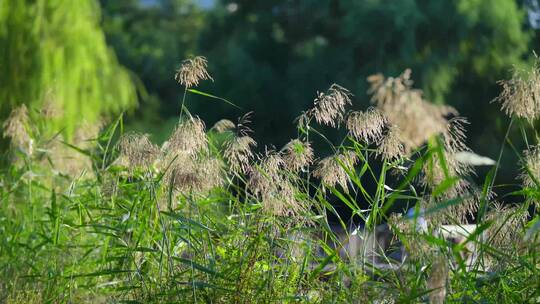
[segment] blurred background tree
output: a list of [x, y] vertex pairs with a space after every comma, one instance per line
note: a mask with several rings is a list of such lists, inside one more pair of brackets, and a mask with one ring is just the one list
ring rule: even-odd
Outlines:
[[68, 139], [82, 122], [93, 124], [108, 116], [119, 113], [136, 104], [136, 90], [129, 72], [117, 62], [114, 52], [107, 46], [104, 34], [100, 26], [100, 4], [94, 0], [5, 0], [0, 2], [0, 64], [2, 68], [0, 75], [0, 118], [4, 120], [13, 107], [24, 103], [33, 111], [43, 110], [49, 112], [51, 131], [63, 130]]
[[[440, 103], [445, 102], [455, 106], [475, 124], [482, 125], [497, 116], [498, 106], [492, 107], [488, 104], [498, 93], [496, 81], [505, 77], [513, 65], [522, 65], [531, 53], [528, 48], [530, 39], [523, 13], [516, 2], [504, 0], [492, 1], [428, 1], [416, 0], [394, 1], [358, 1], [348, 0], [260, 1], [247, 0], [221, 3], [209, 17], [207, 29], [201, 39], [201, 53], [207, 55], [215, 69], [216, 91], [255, 111], [255, 123], [260, 136], [276, 144], [284, 143], [291, 132], [293, 118], [311, 103], [316, 91], [326, 89], [333, 81], [349, 88], [366, 107], [366, 76], [379, 72], [389, 75], [397, 75], [406, 68], [412, 68], [416, 86], [423, 89], [428, 99]], [[480, 106], [487, 111], [476, 111]], [[477, 140], [484, 137], [473, 135]]]

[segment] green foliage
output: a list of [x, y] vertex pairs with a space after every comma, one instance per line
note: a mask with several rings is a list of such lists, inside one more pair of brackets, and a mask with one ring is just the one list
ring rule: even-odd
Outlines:
[[93, 0], [70, 1], [58, 0], [43, 0], [29, 1], [7, 0], [0, 3], [0, 55], [3, 71], [0, 76], [0, 117], [5, 118], [11, 109], [20, 104], [26, 104], [35, 111], [43, 109], [51, 113], [51, 130], [65, 129], [64, 134], [71, 138], [75, 129], [85, 121], [92, 124], [112, 114], [117, 114], [135, 105], [136, 93], [131, 77], [127, 70], [119, 65], [113, 52], [106, 44], [104, 35], [100, 27], [100, 11], [98, 3]]
[[[329, 146], [336, 153], [311, 166], [314, 151], [302, 140], [321, 135], [316, 115], [330, 115], [335, 109], [323, 107], [307, 111], [299, 128], [299, 138], [279, 151], [269, 152], [254, 160], [247, 156], [249, 171], [232, 165], [231, 148], [237, 152], [244, 148], [234, 145], [236, 137], [245, 138], [247, 118], [238, 126], [228, 122], [229, 129], [212, 128], [205, 134], [196, 118], [188, 114], [181, 118], [173, 134], [159, 149], [142, 134], [126, 134], [116, 146], [112, 139], [122, 131], [122, 117], [93, 138], [93, 145], [79, 148], [57, 141], [51, 142], [34, 138], [36, 153], [25, 153], [16, 149], [11, 150], [18, 161], [0, 172], [0, 299], [9, 303], [39, 302], [226, 303], [284, 302], [323, 303], [379, 302], [416, 303], [429, 301], [522, 303], [539, 297], [538, 218], [528, 221], [527, 212], [539, 196], [538, 184], [520, 186], [523, 202], [511, 208], [499, 206], [491, 196], [498, 164], [485, 181], [483, 191], [475, 197], [489, 211], [478, 221], [476, 229], [456, 243], [442, 236], [441, 223], [455, 223], [458, 230], [464, 228], [461, 213], [471, 212], [470, 193], [457, 191], [467, 179], [450, 152], [460, 137], [449, 138], [447, 133], [436, 134], [409, 152], [392, 158], [382, 156], [381, 167], [372, 165], [385, 150], [381, 150], [389, 131], [373, 132], [372, 136], [382, 135], [375, 143], [349, 133], [338, 146]], [[369, 243], [380, 231], [380, 222], [387, 222], [394, 234], [391, 239], [409, 253], [401, 263], [384, 252], [373, 255], [381, 243]], [[524, 177], [537, 178], [539, 153], [532, 164], [528, 154]], [[392, 207], [405, 209], [414, 205], [412, 218], [390, 215]], [[348, 225], [359, 217], [365, 225], [349, 231]], [[429, 223], [424, 230], [417, 229], [421, 217]], [[345, 218], [339, 208], [346, 208], [353, 216]], [[423, 101], [416, 104], [417, 110], [431, 105]], [[390, 81], [400, 83], [409, 77], [403, 75]], [[35, 128], [40, 128], [43, 117], [36, 117]], [[74, 166], [66, 172], [56, 164]], [[365, 190], [368, 183], [375, 183], [374, 191]], [[209, 160], [217, 171], [206, 168]], [[345, 91], [328, 91], [333, 95]], [[28, 136], [41, 135], [39, 130]], [[387, 102], [400, 102], [401, 97]]]

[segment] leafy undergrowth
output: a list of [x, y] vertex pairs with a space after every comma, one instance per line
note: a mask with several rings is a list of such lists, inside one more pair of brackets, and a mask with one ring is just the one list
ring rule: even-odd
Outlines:
[[[11, 138], [11, 149], [6, 154], [10, 164], [4, 168], [0, 177], [0, 301], [8, 303], [273, 303], [389, 303], [424, 302], [519, 303], [540, 301], [540, 281], [537, 231], [540, 223], [534, 209], [539, 197], [540, 151], [532, 144], [522, 157], [521, 189], [512, 193], [523, 199], [521, 204], [510, 206], [494, 193], [498, 163], [475, 155], [465, 144], [465, 121], [453, 108], [429, 104], [411, 84], [409, 70], [394, 79], [376, 75], [370, 78], [373, 107], [363, 112], [348, 111], [353, 96], [345, 89], [335, 84], [326, 92], [318, 94], [313, 106], [298, 118], [298, 137], [279, 150], [267, 148], [255, 154], [256, 142], [250, 137], [249, 114], [235, 123], [224, 119], [209, 129], [183, 106], [178, 125], [167, 141], [159, 148], [144, 134], [124, 133], [121, 117], [104, 129], [81, 127], [69, 145], [59, 134], [48, 136], [43, 128], [47, 113], [17, 108], [4, 125], [4, 136]], [[535, 113], [523, 112], [523, 103], [535, 103], [536, 68], [524, 79], [516, 77], [505, 84], [501, 101], [512, 118], [509, 129], [518, 124], [524, 136], [531, 132]], [[176, 77], [188, 93], [216, 97], [191, 88], [208, 77], [205, 58], [198, 57], [185, 62]], [[389, 223], [393, 244], [408, 254], [397, 261], [372, 241], [382, 223]], [[473, 218], [478, 227], [461, 241], [453, 242], [439, 234], [442, 225], [464, 225]], [[346, 129], [348, 133], [339, 144], [332, 143], [323, 135], [321, 126]], [[313, 140], [326, 142], [334, 154], [320, 159], [310, 146]], [[493, 166], [482, 185], [472, 183], [475, 165]], [[362, 223], [361, 228], [351, 228], [353, 222]], [[353, 241], [362, 240], [363, 245], [353, 247]], [[400, 213], [412, 209], [408, 216]]]

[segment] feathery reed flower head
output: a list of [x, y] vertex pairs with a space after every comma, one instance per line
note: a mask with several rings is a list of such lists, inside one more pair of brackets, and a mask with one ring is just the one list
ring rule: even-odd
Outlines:
[[486, 215], [486, 220], [494, 222], [492, 224], [487, 230], [488, 243], [498, 249], [507, 252], [511, 251], [514, 247], [521, 239], [520, 231], [526, 225], [529, 214], [526, 210], [521, 210], [516, 206], [507, 206], [499, 202], [495, 202], [492, 207], [492, 208]]
[[388, 161], [391, 160], [396, 160], [405, 155], [405, 149], [400, 139], [400, 131], [398, 127], [394, 125], [391, 125], [386, 134], [379, 140], [378, 147], [376, 152], [384, 159]]
[[379, 141], [382, 137], [384, 128], [386, 124], [386, 119], [382, 113], [378, 110], [374, 108], [370, 108], [364, 112], [351, 112], [348, 117], [347, 122], [347, 127], [350, 133], [358, 140], [362, 140], [368, 143]]
[[[64, 141], [61, 135], [58, 135], [57, 137], [47, 143], [42, 151], [46, 151], [47, 157], [41, 161], [46, 166], [50, 165], [53, 172], [60, 173], [71, 177], [80, 176], [82, 172], [86, 172], [85, 177], [92, 177], [92, 160], [87, 155], [74, 150], [63, 142]], [[84, 121], [76, 131], [72, 139], [72, 145], [83, 150], [91, 150], [95, 145], [95, 140], [98, 136], [102, 126], [102, 122], [91, 124]], [[128, 161], [126, 157], [121, 155], [122, 160]]]
[[540, 117], [540, 62], [537, 57], [535, 64], [530, 71], [524, 71], [514, 70], [511, 80], [498, 81], [502, 88], [502, 93], [494, 100], [502, 103], [501, 109], [508, 115], [526, 119], [532, 121]]
[[293, 139], [283, 147], [283, 159], [285, 164], [288, 169], [294, 172], [298, 172], [302, 170], [311, 165], [314, 159], [314, 153], [309, 142], [304, 142], [298, 139]]
[[147, 134], [129, 133], [123, 135], [120, 139], [117, 145], [120, 152], [120, 159], [127, 161], [127, 166], [131, 168], [138, 167], [150, 167], [157, 157], [160, 149], [150, 141], [150, 140]]
[[262, 200], [263, 210], [267, 213], [275, 216], [286, 217], [284, 216], [297, 217], [307, 210], [307, 207], [305, 202], [296, 198], [295, 193], [296, 192], [295, 188], [291, 182], [283, 178], [277, 185], [275, 191], [262, 195]]
[[192, 58], [184, 60], [175, 75], [175, 80], [177, 80], [180, 84], [185, 86], [186, 88], [190, 88], [198, 85], [201, 80], [214, 80], [207, 71], [207, 61], [205, 57], [197, 56]]
[[443, 134], [444, 145], [447, 151], [454, 153], [462, 152], [471, 150], [465, 145], [466, 138], [465, 129], [465, 125], [469, 123], [467, 119], [463, 117], [454, 117], [448, 121], [447, 126], [445, 131]]
[[214, 124], [211, 129], [217, 131], [215, 132], [221, 133], [225, 132], [230, 131], [236, 128], [236, 125], [231, 121], [227, 119], [221, 119]]
[[295, 197], [296, 191], [295, 187], [287, 177], [283, 170], [286, 164], [280, 154], [273, 151], [266, 151], [264, 157], [260, 160], [258, 164], [252, 167], [250, 173], [250, 178], [248, 184], [253, 193], [261, 199], [263, 210], [268, 214], [276, 216], [296, 216], [306, 210], [306, 206], [304, 202]]
[[224, 157], [233, 171], [239, 173], [248, 173], [250, 166], [250, 162], [254, 155], [252, 151], [252, 147], [254, 147], [258, 144], [249, 136], [245, 135], [240, 137], [236, 136], [228, 141], [225, 148], [224, 153]]
[[9, 116], [3, 124], [3, 137], [10, 137], [11, 145], [25, 152], [26, 154], [31, 155], [33, 152], [33, 140], [30, 135], [27, 128], [29, 124], [28, 109], [24, 104], [12, 110]]
[[529, 188], [538, 187], [538, 183], [540, 183], [540, 146], [536, 146], [530, 148], [524, 152], [524, 159], [522, 165], [522, 172], [520, 176], [524, 186]]
[[314, 101], [314, 107], [310, 110], [308, 114], [313, 116], [318, 123], [334, 127], [338, 126], [343, 121], [344, 117], [345, 107], [351, 104], [351, 98], [352, 94], [346, 89], [336, 84], [332, 84], [326, 93], [319, 92], [317, 97]]
[[208, 157], [199, 157], [185, 153], [180, 153], [169, 159], [168, 163], [170, 165], [164, 175], [164, 179], [166, 187], [172, 187], [174, 190], [184, 194], [188, 193], [192, 195], [203, 195], [214, 188], [223, 184], [221, 165], [220, 161], [214, 158]]
[[358, 161], [357, 155], [352, 151], [345, 151], [325, 158], [320, 161], [317, 167], [313, 173], [313, 176], [320, 178], [324, 185], [334, 187], [336, 184], [342, 187], [344, 191], [348, 192], [348, 183], [350, 182], [350, 178], [347, 172], [344, 168], [344, 166], [351, 170]]
[[442, 182], [448, 178], [459, 177], [465, 176], [473, 172], [472, 167], [466, 163], [460, 162], [455, 158], [455, 154], [447, 151], [443, 150], [441, 154], [433, 154], [424, 164], [422, 171], [422, 184], [434, 188], [438, 186]]
[[258, 162], [249, 169], [250, 178], [249, 179], [248, 185], [255, 195], [267, 196], [276, 191], [277, 188], [282, 181], [281, 172], [285, 165], [283, 158], [279, 154], [274, 151], [266, 151], [264, 157], [260, 158]]
[[[529, 188], [536, 188], [540, 187], [540, 146], [536, 145], [538, 146], [531, 147], [524, 152], [524, 157], [521, 164], [522, 168], [519, 177], [522, 181], [523, 186]], [[537, 197], [533, 197], [533, 201], [537, 208], [540, 208], [540, 201]]]
[[187, 119], [178, 124], [163, 149], [169, 152], [177, 153], [182, 151], [190, 154], [194, 154], [207, 149], [208, 140], [205, 131], [205, 126], [203, 121], [197, 117], [193, 117], [189, 116]]
[[372, 101], [384, 115], [390, 125], [395, 125], [400, 131], [399, 136], [400, 140], [404, 147], [406, 153], [410, 153], [413, 150], [419, 147], [435, 135], [442, 134], [447, 130], [447, 121], [446, 116], [457, 113], [452, 107], [446, 106], [438, 106], [424, 100], [421, 91], [412, 89], [411, 71], [407, 70], [398, 77], [385, 79], [382, 75], [372, 76], [368, 78], [371, 86], [368, 92], [372, 95]]

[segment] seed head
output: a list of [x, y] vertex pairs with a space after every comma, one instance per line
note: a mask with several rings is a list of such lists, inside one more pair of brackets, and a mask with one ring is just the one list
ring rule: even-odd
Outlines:
[[380, 139], [378, 144], [377, 153], [379, 155], [384, 159], [388, 161], [399, 159], [405, 155], [405, 150], [403, 145], [400, 139], [400, 131], [397, 126], [393, 125], [388, 130], [385, 136]]
[[130, 133], [122, 135], [117, 145], [120, 152], [120, 159], [126, 160], [128, 168], [146, 168], [152, 165], [159, 152], [159, 148], [150, 141], [148, 135], [135, 133]]
[[464, 152], [465, 151], [471, 151], [466, 145], [466, 134], [465, 125], [469, 123], [467, 119], [463, 117], [454, 117], [448, 121], [447, 125], [446, 130], [443, 134], [444, 145], [446, 150], [452, 153]]
[[386, 119], [381, 112], [374, 108], [370, 108], [364, 112], [351, 112], [347, 120], [347, 127], [349, 131], [356, 139], [364, 141], [368, 143], [379, 141], [382, 137], [384, 128], [386, 123]]
[[59, 107], [55, 101], [55, 97], [53, 92], [52, 90], [48, 90], [45, 94], [43, 103], [40, 112], [43, 116], [44, 117], [50, 119], [54, 119], [59, 118], [63, 116], [63, 110]]
[[512, 78], [509, 80], [505, 80], [498, 82], [502, 87], [502, 93], [494, 100], [502, 103], [501, 109], [508, 115], [526, 119], [531, 122], [540, 116], [540, 61], [537, 61], [531, 70], [525, 71], [514, 70]]
[[263, 210], [268, 214], [282, 217], [286, 216], [291, 217], [297, 217], [307, 210], [307, 207], [304, 201], [298, 200], [296, 197], [296, 190], [290, 181], [283, 179], [276, 186], [274, 192], [270, 192], [263, 195], [262, 198]]
[[201, 80], [213, 80], [211, 76], [207, 73], [207, 61], [205, 57], [200, 56], [196, 56], [196, 57], [189, 59], [184, 60], [175, 75], [175, 80], [177, 80], [180, 84], [185, 86], [186, 88], [190, 88], [198, 85]]
[[163, 177], [167, 187], [171, 187], [176, 191], [181, 193], [201, 196], [206, 194], [211, 190], [223, 184], [221, 165], [220, 161], [214, 158], [204, 157], [200, 157], [186, 153], [180, 153], [167, 163], [171, 164]]
[[451, 114], [458, 114], [453, 108], [446, 106], [438, 106], [425, 101], [420, 90], [412, 89], [412, 82], [410, 79], [410, 70], [407, 70], [397, 78], [391, 78], [385, 79], [380, 75], [375, 76], [368, 78], [372, 86], [368, 92], [372, 94], [372, 101], [388, 120], [389, 124], [397, 126], [400, 131], [399, 138], [407, 154], [419, 147], [432, 137], [439, 134], [443, 134], [447, 128], [447, 121], [445, 117]]
[[314, 108], [309, 111], [309, 114], [313, 116], [318, 123], [327, 125], [333, 127], [339, 126], [339, 125], [343, 120], [346, 105], [351, 105], [351, 98], [352, 94], [346, 89], [336, 84], [333, 84], [326, 93], [319, 92], [317, 97], [314, 101]]
[[230, 131], [236, 128], [236, 125], [231, 121], [227, 119], [222, 119], [217, 122], [214, 125], [211, 129], [217, 131], [215, 132], [222, 133], [228, 131]]
[[256, 142], [250, 137], [246, 135], [246, 136], [235, 137], [228, 141], [226, 145], [224, 153], [224, 157], [233, 171], [239, 173], [248, 173], [250, 166], [250, 162], [254, 156], [251, 149], [256, 146]]
[[320, 161], [317, 167], [313, 173], [314, 176], [320, 178], [324, 185], [333, 187], [337, 185], [341, 186], [344, 191], [348, 191], [348, 184], [350, 180], [349, 176], [344, 168], [345, 167], [351, 170], [358, 161], [357, 155], [352, 151], [346, 151], [336, 155], [330, 156], [325, 158]]
[[[535, 146], [530, 148], [524, 152], [524, 157], [522, 163], [522, 171], [519, 176], [522, 181], [524, 187], [531, 188], [538, 188], [540, 184], [540, 146]], [[540, 208], [540, 200], [534, 197], [534, 202], [537, 208]]]
[[268, 214], [276, 216], [297, 216], [306, 210], [305, 203], [297, 199], [295, 195], [297, 191], [294, 186], [287, 177], [284, 170], [286, 164], [280, 154], [273, 151], [267, 151], [264, 156], [257, 165], [251, 168], [249, 183], [248, 184], [253, 193], [261, 199], [263, 210]]
[[203, 121], [196, 117], [190, 117], [177, 125], [166, 145], [163, 149], [167, 152], [177, 153], [180, 152], [185, 152], [189, 154], [195, 154], [201, 151], [205, 151], [208, 147], [208, 140], [205, 131], [205, 126]]
[[266, 151], [265, 156], [249, 169], [250, 173], [249, 186], [255, 195], [267, 196], [277, 191], [277, 188], [282, 180], [282, 171], [285, 165], [283, 158], [277, 153], [273, 151]]
[[30, 156], [33, 152], [33, 140], [30, 135], [27, 128], [29, 124], [28, 110], [24, 104], [12, 110], [9, 116], [3, 125], [3, 136], [10, 138], [12, 146], [21, 150]]
[[444, 151], [440, 154], [433, 154], [424, 164], [422, 172], [422, 184], [433, 189], [438, 186], [442, 182], [448, 178], [457, 177], [462, 177], [470, 174], [474, 171], [471, 166], [465, 163], [457, 161], [454, 153]]
[[309, 142], [304, 142], [298, 139], [294, 139], [287, 143], [283, 149], [283, 158], [286, 168], [294, 172], [299, 172], [307, 167], [312, 164], [314, 157], [314, 153]]
[[525, 226], [529, 215], [527, 211], [520, 210], [517, 206], [509, 206], [496, 202], [492, 206], [491, 210], [486, 215], [486, 220], [493, 221], [491, 226], [487, 230], [487, 237], [490, 245], [504, 252], [512, 252], [512, 251], [521, 239], [520, 233]]
[[530, 148], [524, 152], [524, 160], [522, 164], [522, 172], [520, 176], [523, 182], [524, 187], [533, 188], [539, 187], [537, 183], [540, 183], [540, 149], [539, 145], [534, 147]]

